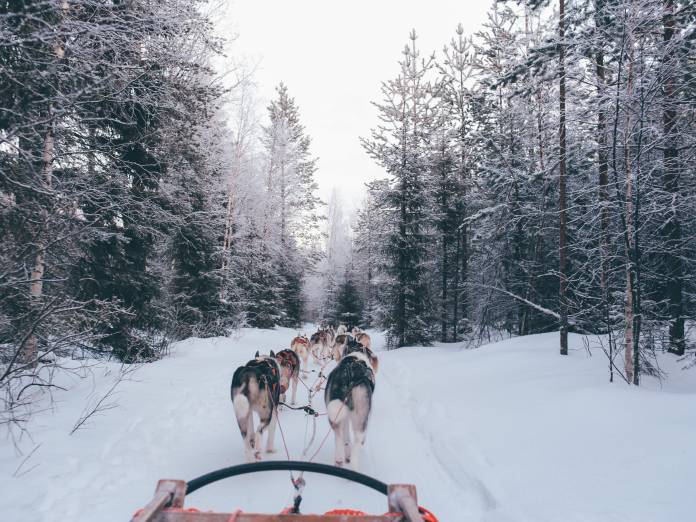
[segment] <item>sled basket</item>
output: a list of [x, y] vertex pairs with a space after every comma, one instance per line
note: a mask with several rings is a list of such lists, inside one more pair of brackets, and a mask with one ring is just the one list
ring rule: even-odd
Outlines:
[[[399, 484], [388, 485], [371, 477], [348, 469], [322, 464], [297, 461], [266, 461], [256, 463], [239, 465], [221, 469], [207, 474], [188, 482], [180, 480], [159, 480], [153, 499], [146, 506], [135, 513], [131, 522], [438, 522], [433, 515], [418, 506], [415, 485]], [[196, 509], [184, 507], [185, 496], [208, 484], [230, 477], [253, 472], [279, 470], [305, 471], [339, 477], [362, 484], [386, 495], [388, 500], [387, 513], [380, 515], [372, 515], [352, 510], [335, 510], [322, 514], [294, 514], [286, 512], [274, 514], [244, 513], [240, 511], [229, 513], [203, 512]]]

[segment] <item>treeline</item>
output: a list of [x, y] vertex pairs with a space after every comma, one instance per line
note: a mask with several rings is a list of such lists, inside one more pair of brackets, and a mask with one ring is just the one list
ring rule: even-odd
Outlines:
[[[182, 0], [107, 2], [96, 0], [12, 1], [0, 3], [0, 315], [0, 397], [3, 402], [1, 422], [12, 421], [37, 390], [51, 389], [53, 373], [41, 369], [55, 366], [56, 357], [114, 357], [127, 363], [153, 360], [165, 354], [171, 340], [192, 336], [220, 335], [245, 322], [262, 326], [298, 323], [302, 314], [301, 281], [304, 255], [316, 222], [313, 174], [316, 167], [294, 103], [283, 86], [269, 109], [269, 124], [263, 127], [245, 99], [249, 85], [241, 70], [236, 85], [226, 85], [210, 64], [221, 56], [224, 42], [215, 36], [205, 3]], [[229, 110], [244, 116], [229, 127]]]
[[[415, 31], [402, 52], [399, 75], [382, 84], [383, 99], [375, 104], [380, 122], [363, 141], [365, 149], [385, 170], [389, 177], [372, 183], [356, 229], [356, 277], [372, 321], [387, 328], [394, 346], [458, 340], [467, 335], [496, 330], [520, 335], [561, 329], [561, 352], [566, 348], [563, 331], [609, 334], [610, 368], [637, 384], [640, 372], [654, 372], [649, 355], [658, 348], [682, 355], [689, 346], [687, 326], [696, 309], [694, 297], [696, 162], [695, 154], [696, 58], [694, 47], [696, 9], [693, 2], [666, 0], [561, 0], [557, 4], [540, 2], [495, 2], [482, 29], [473, 36], [464, 35], [461, 25], [441, 52], [426, 56], [418, 49]], [[614, 362], [621, 352], [625, 361], [620, 365]]]

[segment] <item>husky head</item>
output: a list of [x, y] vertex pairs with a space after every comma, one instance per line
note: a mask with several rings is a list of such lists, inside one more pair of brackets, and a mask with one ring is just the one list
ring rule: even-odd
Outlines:
[[280, 381], [281, 391], [284, 392], [288, 389], [292, 377], [297, 371], [299, 367], [299, 359], [293, 350], [283, 350], [274, 355], [280, 368]]
[[378, 372], [379, 362], [377, 357], [370, 349], [365, 347], [354, 339], [353, 338], [349, 338], [346, 343], [343, 350], [343, 357], [350, 356], [355, 356], [361, 360], [362, 360], [371, 367], [375, 374]]

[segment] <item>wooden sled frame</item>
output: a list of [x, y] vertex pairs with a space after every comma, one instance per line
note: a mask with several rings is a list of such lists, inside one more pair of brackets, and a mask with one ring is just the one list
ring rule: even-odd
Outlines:
[[[160, 480], [151, 501], [132, 518], [131, 522], [422, 522], [423, 519], [419, 513], [415, 486], [407, 484], [386, 485], [366, 476], [338, 468], [331, 471], [332, 466], [313, 464], [318, 468], [312, 470], [346, 478], [363, 477], [371, 480], [379, 486], [368, 485], [387, 495], [388, 503], [388, 514], [380, 515], [353, 515], [341, 514], [331, 515], [309, 514], [283, 514], [221, 513], [190, 511], [184, 509], [184, 502], [187, 490], [191, 492], [211, 482], [251, 471], [260, 471], [273, 469], [273, 461], [228, 468], [206, 475], [188, 483], [182, 480]], [[293, 467], [291, 462], [277, 464], [286, 469], [306, 468], [306, 463], [296, 463], [298, 467]], [[238, 468], [245, 471], [234, 471]]]

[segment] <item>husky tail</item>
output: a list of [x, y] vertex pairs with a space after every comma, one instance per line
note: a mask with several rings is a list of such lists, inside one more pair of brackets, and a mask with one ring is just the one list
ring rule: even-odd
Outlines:
[[327, 406], [327, 412], [330, 423], [332, 427], [334, 426], [341, 425], [347, 417], [349, 413], [349, 409], [346, 404], [342, 400], [334, 399], [329, 402]]
[[246, 418], [249, 412], [250, 406], [248, 399], [244, 393], [247, 383], [244, 383], [237, 392], [233, 399], [233, 403], [235, 414], [238, 420]]

